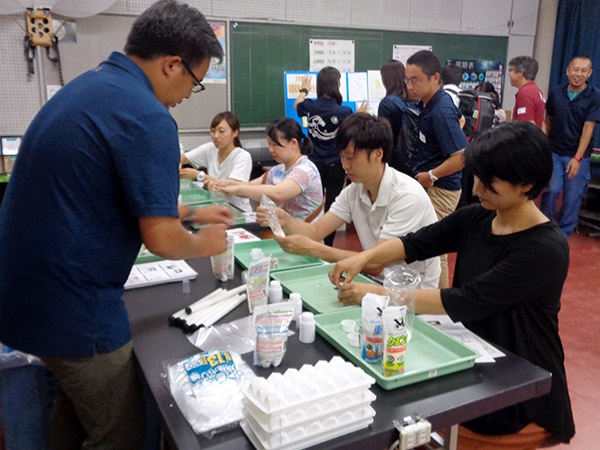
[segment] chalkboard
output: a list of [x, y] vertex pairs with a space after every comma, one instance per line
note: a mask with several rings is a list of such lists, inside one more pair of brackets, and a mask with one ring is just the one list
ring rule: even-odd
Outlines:
[[[65, 83], [107, 59], [112, 51], [122, 51], [129, 31], [136, 17], [130, 16], [106, 15], [98, 15], [93, 17], [76, 20], [77, 42], [60, 42], [59, 46]], [[213, 117], [218, 113], [227, 109], [227, 84], [205, 84], [206, 90], [201, 93], [194, 94], [176, 107], [170, 110], [178, 124], [179, 130], [202, 129], [209, 129]]]
[[232, 107], [243, 127], [263, 127], [272, 120], [284, 116], [284, 88], [283, 71], [307, 71], [309, 67], [309, 39], [342, 39], [355, 41], [355, 71], [378, 70], [384, 62], [392, 58], [393, 45], [432, 45], [434, 52], [442, 63], [448, 59], [475, 59], [501, 61], [505, 66], [509, 37], [482, 36], [373, 30], [230, 21], [230, 50]]

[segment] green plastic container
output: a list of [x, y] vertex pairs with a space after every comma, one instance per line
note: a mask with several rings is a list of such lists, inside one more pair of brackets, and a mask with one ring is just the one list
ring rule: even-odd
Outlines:
[[368, 363], [361, 358], [361, 348], [349, 346], [347, 335], [342, 329], [340, 321], [346, 319], [356, 320], [357, 326], [361, 321], [362, 308], [345, 308], [340, 311], [315, 316], [316, 328], [317, 332], [351, 361], [376, 379], [377, 384], [384, 389], [389, 390], [471, 368], [479, 354], [417, 317], [415, 318], [412, 338], [407, 347], [405, 373], [390, 377], [384, 377], [381, 361], [374, 364]]
[[250, 251], [254, 248], [261, 248], [264, 254], [278, 258], [278, 264], [276, 269], [271, 269], [271, 273], [275, 273], [280, 271], [300, 268], [319, 265], [323, 264], [323, 260], [306, 255], [298, 255], [286, 253], [274, 239], [260, 240], [262, 241], [240, 243], [235, 245], [235, 260], [245, 269], [247, 270], [252, 260]]
[[203, 204], [209, 204], [214, 202], [215, 200], [214, 194], [204, 189], [198, 188], [194, 189], [179, 191], [182, 198], [182, 204], [186, 205]]
[[181, 193], [185, 191], [190, 191], [192, 190], [203, 189], [198, 186], [194, 184], [193, 185], [193, 180], [189, 179], [180, 179], [180, 193]]
[[[312, 312], [318, 314], [326, 313], [343, 309], [358, 309], [358, 306], [350, 306], [346, 307], [337, 300], [338, 291], [333, 284], [329, 281], [328, 274], [334, 264], [323, 264], [323, 265], [291, 270], [287, 270], [273, 273], [272, 278], [280, 281], [283, 289], [287, 293], [295, 292], [300, 293], [304, 305]], [[361, 274], [355, 277], [354, 281], [372, 284], [378, 284]]]

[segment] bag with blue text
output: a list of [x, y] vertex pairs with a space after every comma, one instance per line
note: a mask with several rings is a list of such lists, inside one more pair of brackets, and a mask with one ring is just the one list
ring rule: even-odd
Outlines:
[[236, 426], [243, 417], [242, 412], [242, 390], [248, 386], [255, 377], [253, 371], [241, 358], [238, 354], [230, 351], [212, 351], [203, 353], [199, 353], [179, 361], [164, 364], [165, 372], [163, 376], [176, 403], [196, 434], [202, 434], [210, 439], [214, 434]]

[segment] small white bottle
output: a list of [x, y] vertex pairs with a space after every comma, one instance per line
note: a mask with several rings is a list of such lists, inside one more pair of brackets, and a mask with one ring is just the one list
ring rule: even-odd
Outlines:
[[315, 339], [315, 323], [314, 314], [310, 312], [304, 312], [300, 315], [299, 322], [299, 341], [306, 344], [313, 343]]
[[282, 302], [283, 297], [283, 293], [282, 288], [280, 281], [276, 280], [272, 280], [269, 287], [268, 293], [269, 303], [277, 303]]
[[291, 302], [295, 304], [294, 316], [293, 320], [294, 320], [298, 323], [299, 318], [302, 312], [302, 302], [301, 295], [298, 293], [290, 293], [289, 300]]

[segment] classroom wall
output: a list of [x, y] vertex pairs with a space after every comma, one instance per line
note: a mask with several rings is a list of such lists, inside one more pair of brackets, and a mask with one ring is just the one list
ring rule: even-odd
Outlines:
[[537, 29], [533, 56], [538, 61], [539, 69], [536, 82], [544, 94], [547, 96], [549, 88], [549, 84], [551, 68], [551, 64], [556, 23], [559, 0], [540, 0]]
[[[290, 0], [186, 0], [189, 4], [198, 8], [210, 19], [233, 19], [259, 21], [278, 21], [286, 23], [306, 24], [392, 30], [437, 32], [484, 35], [509, 36], [509, 48], [532, 52], [534, 35], [536, 28], [538, 0], [479, 0], [475, 2], [468, 0], [372, 0], [368, 2], [361, 0], [306, 0], [300, 3]], [[32, 75], [27, 75], [27, 66], [23, 56], [23, 31], [7, 16], [0, 16], [0, 52], [3, 62], [0, 67], [0, 135], [22, 134], [45, 100], [45, 84], [58, 84], [58, 73], [56, 65], [47, 60], [44, 49], [39, 49], [35, 64], [36, 72]], [[121, 15], [136, 15], [152, 4], [153, 0], [119, 0], [105, 13]], [[209, 133], [180, 133], [184, 148], [189, 149], [210, 140]], [[242, 130], [242, 138], [245, 144], [257, 146], [264, 142], [262, 131], [249, 132]], [[23, 5], [38, 7], [54, 5], [54, 0], [20, 0]], [[16, 17], [22, 24], [25, 15], [21, 14]], [[512, 17], [513, 26], [509, 28], [507, 24]]]

